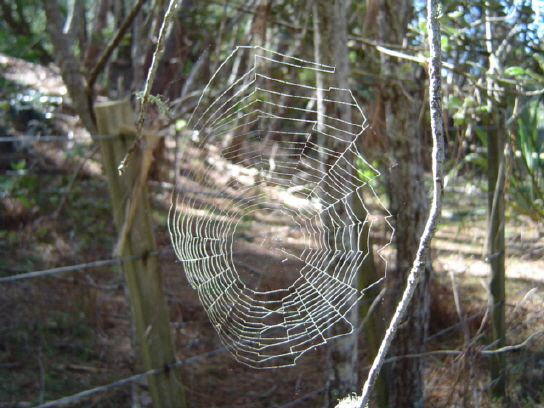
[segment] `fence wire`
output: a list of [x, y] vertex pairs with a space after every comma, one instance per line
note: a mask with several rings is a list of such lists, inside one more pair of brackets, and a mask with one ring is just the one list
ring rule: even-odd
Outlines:
[[[72, 403], [99, 392], [104, 392], [123, 385], [134, 382], [152, 375], [193, 363], [203, 358], [210, 357], [226, 351], [233, 346], [225, 346], [218, 349], [214, 350], [195, 356], [155, 369], [104, 385], [100, 386], [69, 396], [34, 407], [37, 408], [48, 408]], [[431, 351], [419, 354], [398, 356], [387, 359], [386, 362], [391, 362], [406, 358], [416, 358], [425, 357], [431, 355], [459, 355], [464, 353], [464, 351], [456, 350], [439, 350], [437, 351]], [[544, 334], [544, 330], [531, 335], [522, 343], [512, 346], [508, 346], [501, 349], [489, 352], [481, 351], [481, 354], [501, 353], [519, 349], [525, 346], [536, 337]], [[294, 401], [282, 406], [281, 408], [292, 408], [314, 396], [326, 391], [326, 386], [317, 390], [313, 391]], [[367, 371], [371, 366], [363, 367], [363, 371]]]
[[[48, 408], [72, 403], [99, 392], [104, 392], [114, 388], [140, 380], [152, 375], [157, 374], [186, 365], [191, 364], [203, 358], [211, 357], [224, 352], [233, 346], [225, 346], [218, 349], [214, 350], [208, 352], [166, 365], [163, 367], [158, 368], [134, 375], [130, 377], [97, 387], [69, 396], [34, 407], [37, 408]], [[313, 391], [306, 395], [281, 407], [282, 408], [291, 408], [308, 399], [325, 391], [325, 387], [321, 388], [321, 389]]]
[[[94, 394], [107, 391], [114, 388], [138, 381], [152, 375], [193, 363], [201, 359], [219, 354], [226, 351], [231, 347], [225, 346], [218, 349], [214, 350], [173, 363], [164, 366], [104, 385], [89, 389], [73, 395], [65, 397], [36, 406], [35, 408], [44, 408], [60, 406], [64, 406], [81, 400]], [[120, 257], [78, 264], [16, 274], [4, 277], [0, 277], [0, 284], [22, 280], [47, 276], [62, 273], [70, 272], [111, 265], [119, 265], [123, 262], [137, 259], [149, 256], [156, 256], [172, 252], [172, 248], [128, 257]], [[0, 143], [21, 143], [44, 142], [62, 142], [87, 143], [96, 140], [114, 139], [121, 137], [118, 135], [94, 135], [91, 137], [76, 137], [69, 135], [22, 135], [8, 136], [4, 135], [0, 137]], [[322, 388], [287, 404], [283, 408], [293, 407], [317, 394], [323, 392], [326, 388]]]
[[94, 135], [87, 137], [76, 137], [69, 135], [18, 135], [10, 136], [4, 135], [0, 137], [0, 143], [4, 142], [48, 142], [63, 141], [81, 143], [92, 142], [90, 141], [97, 140], [113, 139], [121, 137], [118, 135]]
[[174, 249], [162, 249], [164, 250], [150, 252], [146, 252], [142, 254], [125, 257], [114, 258], [103, 260], [99, 260], [90, 262], [60, 267], [51, 268], [38, 271], [24, 272], [4, 277], [0, 277], [0, 284], [26, 279], [46, 276], [61, 273], [76, 271], [115, 264], [119, 265], [123, 262], [142, 258], [150, 256], [158, 256], [174, 252]]
[[[45, 408], [63, 406], [70, 404], [97, 393], [107, 391], [148, 377], [165, 371], [194, 363], [201, 359], [223, 353], [232, 346], [225, 346], [220, 348], [145, 372], [104, 385], [89, 389], [73, 395], [65, 397], [36, 406], [35, 408]], [[46, 276], [55, 274], [111, 265], [119, 265], [123, 262], [150, 256], [156, 256], [173, 252], [172, 248], [159, 251], [149, 252], [138, 255], [100, 260], [91, 262], [21, 273], [0, 278], [0, 284], [21, 280]], [[12, 136], [2, 135], [0, 139], [0, 143], [37, 142], [60, 142], [87, 143], [96, 140], [102, 140], [119, 138], [119, 135], [94, 135], [86, 137], [67, 135], [16, 135]], [[533, 333], [522, 342], [518, 344], [503, 347], [497, 350], [489, 350], [491, 345], [479, 351], [479, 355], [488, 355], [513, 351], [524, 348], [538, 337], [544, 335], [544, 330]], [[385, 361], [391, 362], [406, 358], [418, 358], [433, 355], [460, 355], [464, 351], [456, 350], [437, 350], [419, 354], [392, 357]], [[294, 401], [282, 406], [281, 408], [291, 408], [325, 391], [324, 387], [307, 394]], [[444, 335], [459, 327], [461, 323], [457, 323], [425, 339], [427, 342]], [[484, 312], [480, 312], [468, 317], [465, 321], [473, 320], [481, 316]], [[173, 185], [162, 182], [161, 187], [173, 189]], [[363, 372], [367, 371], [371, 366], [361, 368]], [[492, 382], [485, 385], [486, 390], [491, 386]], [[457, 128], [450, 128], [447, 130], [454, 130]]]
[[191, 357], [184, 360], [169, 364], [163, 367], [158, 368], [123, 379], [112, 383], [97, 387], [66, 397], [40, 405], [34, 408], [46, 408], [71, 403], [99, 392], [103, 392], [126, 384], [134, 382], [152, 375], [161, 373], [165, 371], [180, 367], [189, 364], [206, 357], [214, 356], [227, 350], [226, 346], [222, 348], [207, 352], [200, 355]]
[[156, 251], [148, 253], [120, 258], [115, 258], [104, 260], [100, 260], [91, 262], [68, 266], [52, 268], [39, 271], [35, 271], [13, 275], [0, 278], [0, 283], [3, 283], [17, 280], [40, 277], [58, 273], [67, 272], [115, 264], [119, 264], [122, 262], [142, 258], [146, 256], [153, 256], [168, 252], [169, 251]]

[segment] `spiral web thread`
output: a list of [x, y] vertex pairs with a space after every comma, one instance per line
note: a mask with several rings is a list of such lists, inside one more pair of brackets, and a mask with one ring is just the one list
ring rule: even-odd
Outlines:
[[[191, 285], [195, 289], [218, 335], [237, 360], [252, 367], [262, 368], [293, 365], [302, 354], [332, 338], [351, 333], [354, 329], [346, 315], [365, 293], [356, 288], [357, 274], [368, 255], [369, 230], [380, 223], [392, 233], [389, 216], [371, 186], [371, 180], [379, 175], [378, 171], [365, 161], [359, 149], [368, 122], [349, 89], [323, 89], [323, 104], [349, 104], [352, 109], [353, 124], [326, 115], [318, 127], [316, 71], [333, 76], [334, 67], [294, 58], [259, 47], [237, 47], [223, 62], [206, 87], [187, 125], [191, 132], [183, 148], [180, 180], [174, 194], [169, 216], [169, 228], [172, 244]], [[324, 142], [334, 138], [334, 149]], [[376, 203], [372, 211], [366, 202]]]

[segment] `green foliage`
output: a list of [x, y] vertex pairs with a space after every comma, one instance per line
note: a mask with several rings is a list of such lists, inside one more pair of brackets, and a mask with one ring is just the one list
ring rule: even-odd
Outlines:
[[46, 31], [46, 23], [45, 14], [39, 0], [30, 0], [20, 1], [5, 2], [8, 4], [8, 10], [3, 10], [3, 15], [0, 21], [0, 52], [12, 56], [24, 59], [33, 62], [48, 63], [51, 59], [49, 53], [51, 46]]
[[[536, 101], [524, 110], [517, 122], [515, 130], [512, 134], [509, 147], [510, 154], [508, 158], [506, 194], [507, 201], [514, 213], [526, 215], [537, 221], [544, 219], [544, 128], [543, 124], [544, 114], [544, 109], [541, 102]], [[487, 149], [487, 132], [480, 127], [473, 130], [477, 137], [478, 144], [457, 163], [453, 165], [448, 174], [449, 178], [455, 177], [467, 164], [471, 165], [472, 173], [465, 173], [463, 177], [474, 177], [478, 174], [484, 174], [488, 166]], [[485, 190], [486, 186], [483, 182], [480, 187]]]
[[113, 243], [114, 237], [104, 232], [111, 230], [111, 215], [112, 213], [111, 204], [108, 198], [104, 193], [105, 186], [103, 181], [97, 180], [83, 180], [78, 183], [75, 183], [70, 194], [70, 205], [66, 207], [65, 211], [68, 218], [69, 216], [72, 224], [66, 227], [70, 229], [65, 232], [74, 237], [73, 244], [83, 251], [87, 248], [94, 246], [99, 241], [104, 244]]
[[[529, 105], [534, 93], [541, 89], [544, 82], [544, 59], [538, 33], [543, 19], [528, 4], [495, 1], [467, 3], [453, 0], [443, 2], [442, 33], [448, 39], [442, 41], [443, 59], [449, 66], [445, 78], [446, 90], [445, 107], [458, 136], [450, 148], [455, 152], [449, 176], [471, 177], [485, 174], [488, 163], [487, 150], [488, 138], [487, 126], [500, 126], [506, 134], [508, 127], [507, 121], [515, 115], [516, 107]], [[532, 217], [542, 218], [541, 207], [542, 178], [539, 155], [542, 150], [542, 140], [538, 140], [538, 124], [533, 110], [523, 112], [511, 137], [511, 151], [506, 174], [507, 181], [505, 193], [511, 209], [518, 214], [527, 214]], [[491, 116], [492, 111], [501, 110], [503, 121], [495, 122], [496, 115]], [[420, 30], [425, 30], [420, 21]], [[481, 188], [487, 188], [483, 182]]]
[[179, 131], [183, 130], [186, 126], [187, 125], [187, 121], [184, 119], [177, 119], [174, 124], [175, 130], [179, 132]]
[[544, 220], [544, 125], [538, 121], [543, 115], [544, 106], [538, 101], [530, 107], [524, 110], [517, 123], [517, 130], [512, 139], [512, 156], [510, 161], [511, 167], [510, 177], [511, 195], [513, 199], [511, 203], [513, 207], [517, 212], [528, 215], [535, 220]]
[[[36, 312], [33, 319], [20, 326], [6, 327], [2, 341], [5, 348], [0, 351], [0, 359], [7, 361], [14, 359], [26, 366], [36, 366], [35, 370], [39, 371], [36, 360], [57, 361], [58, 369], [53, 370], [49, 369], [43, 371], [43, 385], [46, 396], [51, 399], [71, 393], [80, 386], [72, 373], [63, 368], [66, 364], [88, 362], [95, 360], [99, 357], [94, 349], [96, 342], [88, 320], [81, 313], [53, 311], [44, 311], [40, 313]], [[6, 372], [0, 385], [0, 400], [5, 401], [6, 396], [21, 395], [33, 395], [33, 387], [19, 388], [25, 382], [17, 381], [18, 369], [13, 372]]]
[[376, 161], [372, 165], [358, 157], [357, 156], [356, 163], [356, 167], [358, 172], [358, 176], [361, 180], [366, 181], [372, 180], [377, 177], [378, 173], [375, 166], [379, 165]]
[[[32, 219], [42, 214], [50, 214], [56, 210], [62, 197], [67, 194], [68, 200], [62, 211], [64, 222], [57, 226], [58, 232], [67, 234], [76, 252], [84, 252], [99, 242], [106, 245], [113, 242], [113, 237], [106, 232], [111, 230], [111, 205], [105, 192], [106, 187], [103, 180], [81, 180], [73, 184], [72, 188], [68, 192], [64, 188], [68, 182], [70, 174], [57, 175], [41, 174], [24, 160], [15, 161], [11, 165], [12, 169], [0, 175], [0, 198], [8, 198], [17, 201], [26, 210], [25, 214]], [[43, 226], [37, 226], [33, 233], [32, 241], [42, 244], [53, 244], [56, 237], [50, 228]], [[22, 238], [17, 231], [3, 231], [0, 235], [0, 243], [9, 246], [13, 246]], [[76, 155], [78, 152], [70, 152]]]
[[367, 183], [375, 192], [382, 202], [387, 202], [387, 190], [384, 179], [383, 177], [378, 177], [380, 172], [376, 169], [380, 168], [380, 158], [378, 158], [369, 163], [357, 157], [356, 161], [357, 177], [361, 180]]
[[509, 76], [518, 76], [523, 75], [526, 73], [526, 69], [522, 67], [517, 66], [513, 66], [504, 70], [504, 73]]
[[36, 200], [32, 193], [33, 193], [36, 187], [38, 179], [37, 175], [29, 171], [26, 160], [24, 159], [11, 163], [12, 170], [0, 175], [0, 196], [14, 198], [23, 204], [26, 209], [31, 209], [36, 204]]

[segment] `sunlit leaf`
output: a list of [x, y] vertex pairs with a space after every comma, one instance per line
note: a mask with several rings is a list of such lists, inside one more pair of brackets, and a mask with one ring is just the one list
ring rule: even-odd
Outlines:
[[507, 75], [512, 76], [518, 76], [523, 75], [527, 72], [526, 71], [523, 67], [516, 66], [512, 66], [505, 69], [504, 73]]
[[180, 120], [176, 120], [175, 125], [175, 127], [176, 131], [180, 131], [186, 127], [187, 123], [187, 121], [183, 119], [178, 119]]

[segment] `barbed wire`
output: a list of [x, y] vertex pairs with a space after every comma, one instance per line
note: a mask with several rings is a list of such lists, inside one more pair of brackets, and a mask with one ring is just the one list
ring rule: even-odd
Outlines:
[[121, 257], [95, 261], [73, 265], [53, 268], [37, 271], [22, 273], [5, 277], [0, 277], [0, 283], [4, 283], [24, 279], [40, 277], [60, 273], [67, 272], [115, 264], [120, 264], [121, 262], [128, 261], [150, 256], [156, 256], [168, 253], [173, 252], [173, 249], [165, 249], [160, 251], [146, 252], [142, 254], [125, 257]]
[[[152, 375], [193, 363], [201, 359], [223, 353], [230, 348], [226, 346], [208, 352], [166, 365], [162, 367], [94, 388], [69, 396], [37, 406], [36, 408], [48, 408], [70, 403], [99, 392], [103, 392], [127, 384], [134, 382]], [[0, 278], [0, 284], [24, 279], [40, 277], [55, 274], [116, 264], [149, 256], [160, 255], [174, 251], [171, 249], [149, 252], [128, 257], [120, 257], [67, 266], [53, 268], [37, 271], [27, 272]], [[76, 137], [55, 135], [43, 136], [24, 135], [15, 137], [0, 136], [0, 143], [5, 142], [48, 142], [63, 141], [79, 143], [89, 142], [93, 140], [120, 138], [120, 135], [100, 135], [89, 137]], [[482, 355], [489, 355], [514, 351], [527, 347], [536, 337], [543, 335], [544, 331], [539, 331], [532, 334], [521, 343], [492, 350], [485, 348], [477, 352]], [[400, 356], [395, 356], [385, 361], [390, 362], [405, 358], [417, 358], [434, 355], [461, 355], [465, 351], [457, 350], [436, 350], [423, 353]], [[323, 392], [327, 388], [323, 387], [283, 406], [280, 408], [291, 408], [310, 398]], [[425, 342], [454, 330], [461, 323], [457, 323], [427, 338]], [[468, 321], [481, 316], [484, 312], [479, 312], [464, 321]], [[161, 187], [171, 187], [166, 183]]]
[[[82, 143], [89, 142], [94, 140], [113, 139], [121, 137], [121, 135], [100, 135], [78, 136], [76, 137], [72, 135], [11, 135], [13, 136], [5, 135], [0, 135], [0, 143], [19, 142], [49, 142], [62, 141]], [[497, 126], [489, 125], [480, 125], [472, 128], [474, 129], [487, 130], [492, 130], [497, 128]], [[449, 131], [454, 131], [460, 128], [456, 126], [450, 126], [445, 128]], [[536, 126], [534, 127], [529, 127], [526, 129], [533, 130], [539, 128]]]
[[119, 135], [96, 135], [85, 137], [80, 136], [76, 137], [69, 135], [16, 135], [12, 136], [2, 135], [0, 138], [0, 143], [5, 142], [51, 142], [60, 141], [77, 142], [81, 143], [88, 142], [95, 140], [113, 139], [121, 137]]
[[[427, 337], [424, 341], [426, 343], [436, 338], [444, 335], [462, 326], [461, 322], [458, 322], [432, 335]], [[486, 313], [481, 311], [474, 314], [464, 319], [465, 323], [467, 323], [480, 317], [484, 315]]]
[[[97, 387], [69, 396], [58, 399], [35, 407], [36, 408], [49, 408], [74, 402], [99, 392], [104, 392], [117, 387], [134, 382], [152, 375], [193, 363], [203, 358], [213, 356], [225, 352], [230, 346], [225, 346], [218, 349], [185, 359], [174, 363], [168, 364], [163, 367], [158, 368], [134, 375], [130, 377]], [[313, 391], [296, 400], [289, 403], [280, 408], [291, 408], [308, 399], [316, 395], [325, 391], [326, 387]]]
[[[103, 392], [147, 377], [151, 375], [157, 374], [176, 368], [193, 363], [205, 357], [211, 357], [224, 352], [233, 347], [234, 346], [223, 346], [223, 347], [195, 356], [183, 360], [168, 364], [164, 366], [141, 373], [132, 376], [112, 383], [100, 386], [69, 396], [34, 407], [37, 408], [48, 408], [74, 402], [99, 392]], [[308, 396], [304, 396], [303, 398], [308, 398]]]
[[309, 393], [302, 397], [285, 405], [279, 408], [290, 408], [295, 406], [302, 402], [303, 402], [310, 398], [323, 392], [328, 388], [324, 387], [322, 388]]
[[[97, 387], [69, 396], [37, 406], [36, 408], [46, 408], [64, 405], [84, 398], [99, 392], [104, 392], [113, 388], [137, 381], [151, 375], [160, 373], [170, 369], [176, 368], [193, 363], [203, 358], [210, 357], [227, 351], [231, 346], [225, 346], [217, 349], [173, 363], [108, 384]], [[58, 273], [67, 272], [114, 264], [118, 264], [124, 261], [132, 260], [148, 256], [162, 255], [173, 251], [172, 249], [162, 249], [164, 250], [127, 257], [114, 258], [55, 268], [19, 274], [7, 277], [0, 278], [0, 283], [30, 278], [45, 276]], [[484, 348], [478, 352], [482, 355], [488, 355], [513, 351], [521, 349], [525, 347], [538, 336], [544, 334], [544, 331], [539, 331], [530, 335], [527, 339], [520, 343], [515, 345], [507, 346], [494, 350], [487, 350]], [[422, 353], [391, 357], [385, 361], [389, 363], [406, 358], [419, 358], [434, 355], [460, 355], [464, 352], [460, 350], [435, 350]], [[280, 408], [289, 408], [294, 407], [300, 403], [324, 391], [327, 388], [321, 388], [283, 406]], [[459, 324], [456, 324], [432, 336], [427, 340], [444, 334], [455, 328]], [[466, 320], [478, 317], [482, 313], [477, 313]], [[364, 367], [362, 371], [366, 371]]]
[[[210, 357], [226, 351], [233, 346], [224, 346], [224, 347], [166, 365], [165, 366], [134, 375], [130, 377], [97, 387], [69, 396], [34, 407], [37, 408], [48, 408], [70, 403], [100, 392], [104, 392], [123, 385], [134, 382], [152, 375], [193, 363], [203, 358]], [[460, 355], [466, 352], [459, 350], [435, 350], [428, 352], [398, 356], [386, 359], [385, 362], [389, 363], [406, 358], [418, 358], [436, 355]], [[517, 350], [527, 346], [535, 337], [544, 334], [544, 330], [531, 334], [524, 342], [511, 346], [507, 346], [494, 350], [480, 350], [478, 354], [487, 355], [508, 352]], [[291, 408], [308, 399], [325, 391], [326, 387], [310, 392], [302, 397], [283, 406], [280, 408]], [[371, 367], [367, 366], [361, 370], [366, 371]]]

